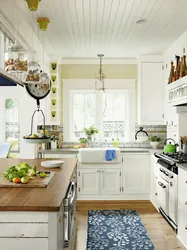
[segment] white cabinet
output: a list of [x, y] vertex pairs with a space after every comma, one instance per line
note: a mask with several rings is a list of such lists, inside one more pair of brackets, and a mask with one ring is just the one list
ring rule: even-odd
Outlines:
[[165, 107], [164, 103], [165, 91], [163, 77], [163, 64], [160, 60], [160, 62], [141, 61], [138, 65], [139, 66], [138, 71], [138, 122], [139, 124], [148, 125], [161, 125], [165, 124], [164, 115], [164, 107]]
[[99, 170], [95, 168], [91, 169], [93, 168], [86, 169], [88, 168], [83, 169], [79, 169], [78, 187], [79, 185], [78, 190], [79, 194], [84, 195], [99, 195]]
[[100, 172], [100, 194], [110, 194], [108, 195], [116, 194], [120, 194], [121, 190], [121, 169], [101, 169]]
[[123, 154], [123, 186], [124, 194], [139, 194], [137, 195], [145, 194], [149, 194], [150, 192], [150, 180], [149, 176], [150, 176], [149, 158], [149, 154], [147, 153], [125, 153], [127, 154]]
[[187, 249], [187, 171], [180, 168], [179, 167], [178, 178], [178, 236], [179, 238], [185, 246]]
[[98, 195], [96, 196], [103, 195], [107, 195], [120, 194], [121, 192], [121, 169], [119, 168], [109, 168], [104, 167], [104, 169], [101, 165], [101, 167], [93, 168], [79, 168], [78, 181], [78, 195]]
[[152, 203], [158, 211], [159, 204], [158, 199], [158, 192], [157, 187], [158, 189], [157, 181], [158, 183], [159, 168], [157, 162], [158, 159], [153, 155], [155, 154], [151, 155], [150, 162], [150, 169], [151, 167], [150, 172], [150, 199]]

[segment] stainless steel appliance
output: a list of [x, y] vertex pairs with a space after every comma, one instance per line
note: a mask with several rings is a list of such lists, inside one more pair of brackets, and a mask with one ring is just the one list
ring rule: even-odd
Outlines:
[[176, 165], [177, 162], [180, 162], [187, 161], [187, 156], [186, 156], [182, 153], [167, 153], [159, 154], [155, 153], [155, 155], [158, 159], [157, 163], [159, 166], [159, 175], [157, 185], [157, 190], [159, 206], [159, 210], [160, 212], [175, 230], [177, 230], [177, 223], [178, 221], [177, 214], [178, 194], [177, 196], [178, 188], [178, 168]]
[[[68, 189], [68, 190], [64, 199], [64, 248], [68, 248], [71, 243], [72, 238], [75, 225], [76, 225], [76, 207], [77, 191], [76, 182], [70, 182]], [[75, 179], [74, 177], [73, 179]]]

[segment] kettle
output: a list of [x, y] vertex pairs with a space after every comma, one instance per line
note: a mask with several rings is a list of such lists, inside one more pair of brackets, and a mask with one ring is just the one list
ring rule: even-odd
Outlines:
[[[178, 145], [179, 147], [179, 145], [175, 143], [176, 142], [171, 138], [169, 138], [165, 140], [164, 145], [165, 145], [164, 148], [164, 153], [176, 153], [176, 149]], [[168, 140], [172, 140], [174, 143], [175, 144], [171, 144], [171, 142], [168, 143], [170, 144], [166, 144], [166, 143]]]

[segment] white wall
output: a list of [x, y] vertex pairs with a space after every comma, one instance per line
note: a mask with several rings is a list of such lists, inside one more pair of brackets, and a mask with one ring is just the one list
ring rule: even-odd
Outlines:
[[[66, 79], [64, 80], [63, 81], [63, 100], [62, 98], [63, 106], [63, 140], [65, 141], [69, 141], [70, 129], [70, 90], [93, 90], [94, 92], [95, 87], [95, 83], [93, 79]], [[131, 90], [132, 103], [133, 103], [130, 109], [131, 120], [135, 122], [135, 96], [136, 80], [134, 79], [105, 79], [105, 84], [106, 90]], [[134, 132], [132, 129], [132, 131], [134, 137]]]
[[[21, 159], [34, 158], [36, 157], [36, 154], [35, 145], [31, 144], [28, 144], [24, 141], [23, 136], [30, 134], [31, 128], [31, 117], [33, 113], [37, 106], [36, 107], [36, 102], [33, 98], [29, 96], [25, 89], [19, 86], [15, 87], [0, 87], [0, 142], [4, 142], [4, 137], [5, 139], [4, 133], [5, 129], [4, 124], [4, 102], [5, 98], [18, 97], [19, 99], [19, 111], [20, 131], [20, 152], [19, 156]], [[36, 125], [34, 127], [35, 129], [33, 132], [37, 131], [36, 130]], [[37, 115], [35, 121], [35, 123], [37, 119]]]

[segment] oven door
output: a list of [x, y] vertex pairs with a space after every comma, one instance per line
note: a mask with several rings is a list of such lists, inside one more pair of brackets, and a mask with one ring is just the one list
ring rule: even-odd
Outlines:
[[71, 182], [69, 186], [68, 191], [64, 200], [64, 248], [65, 248], [69, 247], [73, 232], [75, 224], [76, 216], [76, 183], [72, 182]]
[[169, 214], [169, 183], [164, 180], [163, 178], [159, 177], [157, 182], [157, 186], [158, 200], [160, 206], [167, 215]]

